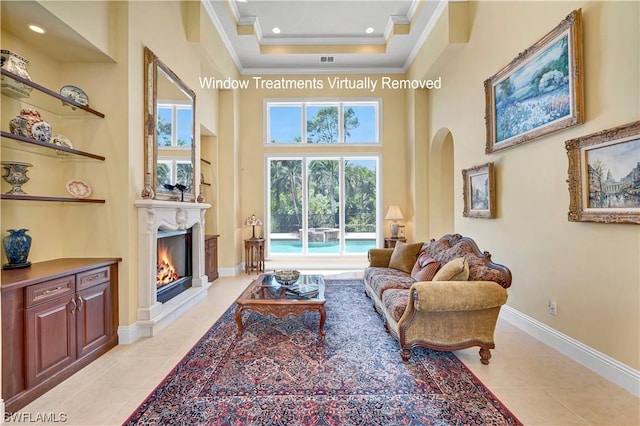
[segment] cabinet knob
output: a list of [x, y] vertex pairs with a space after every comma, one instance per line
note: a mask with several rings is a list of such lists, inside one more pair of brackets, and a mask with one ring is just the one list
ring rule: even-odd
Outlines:
[[75, 312], [77, 307], [77, 304], [74, 297], [72, 297], [70, 301], [72, 306], [71, 311], [72, 316]]
[[58, 286], [52, 289], [43, 290], [42, 295], [46, 295], [57, 292], [58, 291], [62, 289], [62, 287], [60, 286]]

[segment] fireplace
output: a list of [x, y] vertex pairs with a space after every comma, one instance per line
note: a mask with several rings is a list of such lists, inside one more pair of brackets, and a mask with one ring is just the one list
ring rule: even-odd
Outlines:
[[192, 229], [187, 230], [178, 230], [174, 231], [158, 230], [157, 241], [157, 270], [156, 279], [157, 301], [163, 304], [192, 286]]
[[[204, 272], [204, 244], [205, 210], [211, 206], [209, 204], [145, 199], [134, 202], [138, 212], [138, 276], [137, 285], [138, 305], [135, 325], [119, 328], [119, 343], [131, 343], [141, 336], [149, 337], [184, 313], [205, 297], [210, 284]], [[171, 262], [173, 271], [169, 273], [178, 275], [178, 284], [173, 284], [163, 285], [158, 290], [158, 264], [162, 261], [157, 244], [171, 243], [174, 238], [183, 241], [175, 244], [178, 248], [174, 249], [183, 260]], [[180, 288], [184, 284], [179, 278], [191, 276], [189, 284]], [[165, 291], [177, 293], [164, 295]]]

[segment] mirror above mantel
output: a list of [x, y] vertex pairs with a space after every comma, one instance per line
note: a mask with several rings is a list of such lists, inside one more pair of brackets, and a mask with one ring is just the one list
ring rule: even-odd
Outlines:
[[145, 104], [144, 108], [145, 186], [142, 192], [142, 198], [195, 202], [196, 185], [195, 176], [195, 93], [149, 49], [144, 47], [144, 94]]

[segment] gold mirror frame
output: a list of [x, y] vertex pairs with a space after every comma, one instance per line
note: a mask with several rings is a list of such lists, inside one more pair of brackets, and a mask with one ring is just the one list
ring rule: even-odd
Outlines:
[[[196, 97], [194, 92], [146, 46], [144, 52], [144, 135], [145, 162], [144, 166], [145, 180], [145, 187], [142, 192], [142, 198], [154, 198], [160, 200], [167, 200], [195, 202], [196, 169], [195, 156], [195, 112]], [[192, 139], [191, 148], [192, 180], [190, 184], [183, 194], [179, 192], [157, 187], [158, 144], [157, 140], [158, 68], [164, 73], [173, 84], [191, 100], [192, 111], [191, 134]]]

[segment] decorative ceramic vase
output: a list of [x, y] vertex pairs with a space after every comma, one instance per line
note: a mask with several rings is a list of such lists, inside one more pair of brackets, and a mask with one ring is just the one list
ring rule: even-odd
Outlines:
[[33, 109], [26, 108], [21, 110], [20, 114], [9, 121], [10, 132], [14, 134], [24, 136], [45, 143], [50, 143], [52, 136], [52, 129], [51, 125], [42, 119], [39, 112]]
[[141, 192], [141, 197], [144, 199], [152, 199], [156, 196], [155, 195], [154, 191], [151, 185], [152, 176], [151, 173], [146, 173], [145, 177], [143, 190]]
[[[6, 70], [18, 76], [31, 81], [31, 79], [26, 69], [28, 62], [26, 59], [8, 50], [0, 50], [1, 68]], [[29, 97], [33, 87], [28, 85], [8, 76], [2, 75], [1, 78], [1, 82], [2, 92], [18, 98]]]
[[199, 203], [203, 203], [205, 202], [205, 198], [203, 188], [204, 185], [200, 185], [199, 188], [199, 194], [197, 197], [196, 201]]
[[29, 61], [23, 57], [11, 51], [7, 50], [0, 50], [1, 64], [1, 68], [6, 70], [23, 78], [31, 81], [31, 78], [26, 69], [26, 67]]
[[27, 267], [31, 265], [31, 262], [27, 261], [31, 245], [32, 237], [26, 234], [27, 229], [8, 229], [9, 235], [3, 238], [3, 243], [8, 262], [9, 263], [3, 265], [3, 269], [14, 269]]
[[27, 195], [20, 187], [30, 179], [26, 176], [27, 168], [33, 165], [29, 163], [6, 161], [1, 161], [2, 167], [7, 171], [6, 175], [3, 175], [4, 180], [10, 184], [12, 188], [7, 194], [16, 194]]

